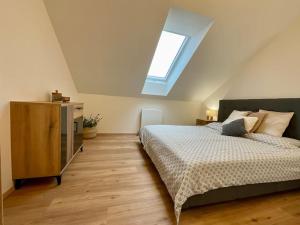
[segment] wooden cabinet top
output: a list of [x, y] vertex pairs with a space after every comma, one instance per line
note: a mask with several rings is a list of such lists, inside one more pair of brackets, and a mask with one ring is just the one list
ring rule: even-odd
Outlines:
[[85, 103], [75, 102], [69, 102], [65, 103], [61, 102], [55, 102], [39, 101], [11, 101], [11, 103], [24, 104], [48, 104], [59, 105], [63, 106], [76, 105], [82, 105]]
[[197, 126], [201, 126], [206, 125], [213, 122], [217, 122], [216, 121], [210, 120], [196, 119], [196, 124]]

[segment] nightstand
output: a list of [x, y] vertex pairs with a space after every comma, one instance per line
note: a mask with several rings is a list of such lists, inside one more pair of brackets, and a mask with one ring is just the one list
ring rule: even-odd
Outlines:
[[206, 125], [213, 122], [217, 122], [216, 121], [210, 120], [196, 119], [196, 124], [197, 126], [201, 126]]

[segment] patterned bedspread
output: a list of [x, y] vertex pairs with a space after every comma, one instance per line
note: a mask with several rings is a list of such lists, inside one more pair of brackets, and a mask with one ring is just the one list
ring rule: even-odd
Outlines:
[[217, 123], [206, 126], [183, 126], [163, 125], [147, 126], [140, 130], [140, 137], [145, 150], [155, 165], [173, 200], [175, 213], [178, 223], [182, 205], [191, 196], [198, 194], [202, 194], [208, 191], [224, 187], [261, 183], [284, 181], [300, 179], [300, 149], [295, 147], [285, 146], [274, 146], [266, 142], [254, 140], [250, 138], [241, 138], [224, 136], [220, 134], [220, 124]]

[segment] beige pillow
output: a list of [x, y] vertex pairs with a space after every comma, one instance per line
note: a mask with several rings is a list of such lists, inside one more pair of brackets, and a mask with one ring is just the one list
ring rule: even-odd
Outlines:
[[267, 113], [263, 121], [256, 132], [257, 133], [262, 133], [272, 135], [278, 137], [282, 137], [282, 136], [289, 124], [292, 117], [293, 117], [294, 113], [295, 112], [278, 112], [262, 110], [258, 110], [260, 111], [258, 112]]
[[242, 111], [234, 110], [229, 116], [223, 123], [223, 124], [227, 124], [237, 119], [241, 119], [241, 118], [246, 116], [251, 112], [247, 111]]
[[258, 118], [258, 119], [255, 125], [251, 131], [249, 132], [254, 132], [258, 129], [266, 115], [267, 115], [266, 113], [258, 112], [253, 112], [249, 114], [248, 117], [254, 117]]
[[240, 119], [244, 119], [245, 131], [246, 129], [247, 133], [251, 132], [251, 131], [254, 127], [256, 124], [258, 120], [258, 118], [256, 117], [252, 117], [240, 116], [239, 118], [235, 118], [231, 119], [229, 118], [222, 124], [224, 125], [228, 124], [236, 120]]
[[253, 129], [258, 121], [258, 117], [244, 117], [245, 124], [245, 128], [248, 133], [250, 133]]

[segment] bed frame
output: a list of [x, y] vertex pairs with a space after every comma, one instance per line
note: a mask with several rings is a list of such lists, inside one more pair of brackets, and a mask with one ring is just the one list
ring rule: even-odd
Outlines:
[[[290, 181], [268, 183], [255, 184], [222, 188], [210, 191], [200, 195], [193, 196], [187, 199], [182, 208], [185, 209], [197, 206], [201, 206], [211, 204], [229, 201], [251, 197], [286, 191], [297, 189], [300, 189], [300, 180], [294, 180]], [[293, 112], [295, 113], [289, 125], [284, 134], [284, 136], [300, 140], [300, 98], [293, 98], [291, 99], [257, 99], [221, 100], [219, 103], [218, 122], [222, 122], [227, 119], [227, 118], [233, 110], [248, 111], [257, 111], [260, 109], [283, 112]]]

